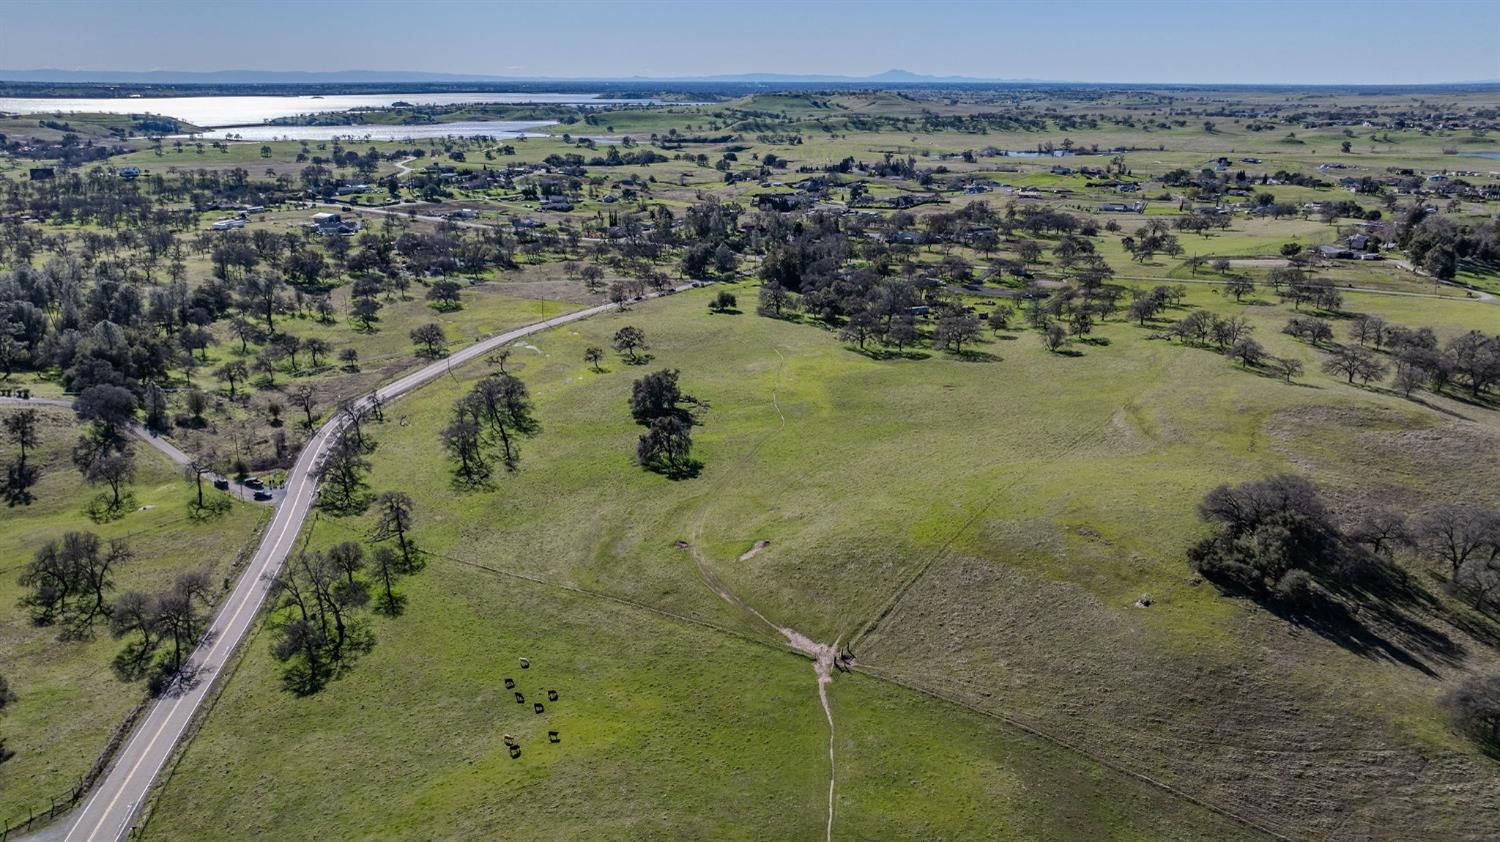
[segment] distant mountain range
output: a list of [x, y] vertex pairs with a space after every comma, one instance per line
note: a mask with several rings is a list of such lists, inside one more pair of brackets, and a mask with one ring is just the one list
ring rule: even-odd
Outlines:
[[15, 82], [52, 83], [154, 84], [338, 84], [543, 82], [734, 82], [874, 84], [964, 84], [1038, 82], [1033, 79], [987, 79], [959, 76], [930, 76], [897, 69], [869, 76], [821, 75], [758, 73], [672, 77], [537, 77], [398, 71], [351, 70], [341, 71], [277, 71], [255, 70], [189, 71], [154, 70], [150, 71], [120, 71], [41, 69], [0, 69], [0, 80]]
[[[356, 85], [389, 84], [427, 85], [442, 84], [584, 84], [588, 83], [633, 84], [821, 84], [887, 86], [922, 85], [1157, 85], [1169, 87], [1236, 87], [1224, 84], [1111, 81], [1106, 83], [1027, 78], [991, 78], [926, 75], [897, 68], [868, 76], [766, 73], [760, 72], [695, 76], [572, 77], [464, 74], [411, 71], [348, 70], [340, 71], [289, 71], [255, 70], [187, 71], [168, 70], [126, 71], [41, 69], [0, 69], [0, 82], [43, 84], [189, 85]], [[1398, 88], [1489, 86], [1500, 83], [1500, 79], [1424, 85], [1387, 84], [1373, 87]], [[1242, 86], [1279, 88], [1320, 87], [1347, 88], [1355, 85], [1321, 84], [1298, 85], [1246, 83]]]

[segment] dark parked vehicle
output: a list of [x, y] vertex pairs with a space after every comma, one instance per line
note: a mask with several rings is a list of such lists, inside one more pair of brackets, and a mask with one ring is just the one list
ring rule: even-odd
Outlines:
[[259, 478], [251, 477], [242, 481], [242, 484], [247, 487], [258, 490], [264, 488], [264, 484]]
[[213, 480], [213, 487], [222, 491], [227, 491], [230, 486], [229, 480], [222, 478]]
[[254, 494], [254, 500], [262, 502], [273, 500], [273, 496], [270, 491], [262, 490], [257, 490]]

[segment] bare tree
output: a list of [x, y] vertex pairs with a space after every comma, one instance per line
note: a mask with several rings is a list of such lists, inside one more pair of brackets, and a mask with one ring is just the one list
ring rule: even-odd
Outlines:
[[396, 539], [404, 571], [417, 570], [418, 550], [410, 536], [414, 506], [412, 499], [405, 493], [397, 491], [388, 491], [380, 494], [376, 499], [377, 519], [371, 535], [371, 540], [378, 542]]
[[307, 429], [312, 429], [315, 423], [313, 411], [316, 404], [316, 393], [312, 387], [307, 385], [302, 385], [293, 391], [291, 398], [292, 403], [302, 409], [305, 415], [305, 425]]
[[1432, 509], [1418, 519], [1413, 530], [1419, 545], [1430, 554], [1446, 564], [1453, 579], [1458, 580], [1460, 569], [1472, 559], [1480, 558], [1494, 560], [1500, 557], [1500, 510], [1476, 504], [1462, 503]]

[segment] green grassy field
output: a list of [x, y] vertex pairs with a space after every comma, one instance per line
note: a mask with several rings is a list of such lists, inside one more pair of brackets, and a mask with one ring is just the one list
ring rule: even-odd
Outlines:
[[[118, 591], [164, 589], [178, 573], [203, 567], [211, 569], [216, 586], [227, 577], [269, 512], [262, 507], [235, 504], [226, 515], [200, 523], [189, 518], [188, 504], [194, 495], [176, 466], [152, 448], [136, 443], [138, 477], [131, 488], [138, 510], [110, 523], [94, 524], [84, 515], [84, 507], [99, 491], [84, 485], [68, 456], [79, 432], [70, 410], [40, 407], [41, 446], [31, 458], [43, 471], [30, 507], [5, 509], [0, 522], [0, 668], [18, 699], [0, 719], [0, 732], [15, 756], [0, 765], [0, 819], [25, 819], [28, 808], [45, 809], [52, 797], [65, 796], [96, 760], [114, 729], [145, 695], [144, 685], [120, 683], [109, 665], [124, 643], [111, 639], [104, 621], [90, 640], [59, 641], [57, 627], [38, 627], [18, 604], [23, 592], [16, 579], [38, 546], [71, 530], [88, 530], [104, 538], [126, 538], [136, 557], [117, 572]], [[0, 418], [19, 410], [14, 406], [0, 406]]]
[[[820, 641], [851, 640], [914, 578], [889, 617], [856, 642], [857, 675], [835, 677], [836, 836], [859, 838], [896, 825], [917, 836], [1028, 838], [1062, 827], [1084, 838], [1225, 838], [1250, 831], [1133, 775], [1147, 775], [1269, 828], [1375, 828], [1416, 815], [1433, 827], [1455, 829], [1494, 786], [1484, 759], [1447, 728], [1433, 700], [1452, 680], [1494, 659], [1452, 624], [1456, 606], [1408, 620], [1438, 626], [1455, 647], [1438, 652], [1394, 636], [1385, 650], [1353, 651], [1191, 582], [1182, 550], [1200, 531], [1192, 505], [1223, 479], [1297, 469], [1340, 490], [1338, 505], [1357, 506], [1368, 495], [1443, 495], [1445, 487], [1498, 488], [1493, 464], [1471, 458], [1500, 439], [1495, 411], [1433, 399], [1434, 409], [1311, 373], [1294, 386], [1241, 370], [1215, 352], [1146, 340], [1143, 328], [1111, 321], [1077, 357], [1048, 354], [1032, 332], [1005, 333], [981, 346], [993, 361], [867, 359], [817, 328], [745, 315], [709, 316], [700, 291], [538, 335], [510, 367], [533, 388], [544, 433], [524, 444], [520, 471], [480, 493], [455, 489], [434, 434], [458, 393], [483, 370], [473, 365], [392, 407], [371, 485], [415, 495], [429, 568], [408, 582], [413, 605], [402, 619], [376, 622], [377, 647], [313, 699], [282, 692], [262, 632], [156, 805], [147, 838], [191, 838], [235, 826], [266, 836], [338, 833], [390, 837], [568, 834], [602, 836], [810, 836], [821, 832], [828, 765], [808, 662], [782, 653], [780, 637], [706, 588], [696, 558], [750, 606]], [[713, 404], [696, 439], [703, 475], [677, 483], [633, 467], [626, 399], [631, 378], [654, 367], [682, 368], [684, 388]], [[1493, 329], [1500, 312], [1480, 303], [1350, 294], [1350, 304], [1407, 324]], [[566, 695], [552, 710], [565, 739], [533, 746], [540, 728], [496, 687], [523, 655]], [[655, 359], [641, 370], [611, 358], [597, 375], [581, 356], [627, 322], [646, 329]], [[1234, 304], [1195, 287], [1190, 304], [1247, 313], [1273, 353], [1314, 355], [1276, 332], [1288, 309]], [[1456, 427], [1467, 456], [1431, 462], [1402, 437], [1375, 450], [1366, 434]], [[324, 518], [310, 532], [315, 545], [362, 535], [367, 522]], [[331, 753], [361, 769], [357, 793], [343, 797], [345, 775], [325, 773]], [[1018, 731], [1007, 717], [1084, 749], [1082, 754]], [[494, 739], [516, 733], [526, 750], [513, 762]], [[1328, 425], [1347, 417], [1372, 419], [1352, 433]], [[741, 560], [757, 539], [771, 545]]]
[[[283, 690], [263, 627], [153, 806], [147, 838], [816, 838], [824, 833], [831, 770], [834, 836], [938, 839], [1233, 839], [1263, 830], [1322, 838], [1500, 835], [1494, 765], [1449, 727], [1435, 700], [1464, 676], [1495, 669], [1500, 627], [1446, 594], [1427, 561], [1403, 557], [1422, 597], [1362, 617], [1362, 634], [1343, 639], [1277, 618], [1195, 579], [1183, 550], [1206, 531], [1193, 508], [1209, 487], [1285, 471], [1306, 474], [1323, 486], [1341, 515], [1379, 504], [1415, 510], [1465, 495], [1500, 503], [1500, 410], [1424, 392], [1407, 401], [1386, 387], [1356, 388], [1319, 371], [1323, 353], [1278, 332], [1292, 311], [1261, 287], [1242, 304], [1227, 300], [1188, 256], [1237, 259], [1232, 271], [1260, 281], [1288, 244], [1339, 242], [1356, 220], [1234, 215], [1227, 231], [1177, 232], [1184, 254], [1135, 263], [1119, 241], [1149, 220], [1177, 216], [1185, 195], [1156, 183], [1124, 196], [1052, 167], [1104, 167], [1114, 152], [1060, 160], [994, 155], [1069, 142], [1119, 153], [1133, 181], [1215, 166], [1248, 170], [1247, 188], [1297, 204], [1349, 200], [1392, 214], [1379, 199], [1336, 188], [1256, 184], [1275, 171], [1382, 178], [1392, 169], [1492, 169], [1493, 162], [1444, 152], [1489, 149], [1494, 141], [1461, 132], [1160, 123], [1170, 105], [1124, 91], [1098, 103], [1063, 101], [1046, 129], [984, 132], [921, 127], [933, 115], [974, 115], [1002, 107], [959, 98], [943, 103], [893, 93], [767, 94], [692, 108], [600, 110], [545, 137], [341, 144], [469, 172], [603, 152], [561, 138], [734, 137], [729, 143], [688, 141], [652, 165], [589, 166], [572, 213], [541, 213], [515, 186], [452, 187], [443, 201], [394, 207], [426, 215], [466, 206], [508, 230], [518, 215], [590, 235], [608, 217], [661, 205], [678, 215], [711, 195], [754, 213], [755, 200], [849, 158], [875, 163], [888, 154], [938, 176], [933, 183], [859, 173], [873, 200], [942, 191], [923, 217], [977, 202], [1047, 208], [1120, 223], [1091, 241], [1117, 273], [1116, 283], [1149, 288], [1159, 282], [1187, 284], [1187, 304], [1145, 327], [1113, 320], [1051, 355], [1034, 331], [988, 333], [972, 355], [876, 359], [841, 345], [831, 330], [752, 315], [756, 289], [739, 283], [740, 315], [708, 315], [701, 290], [536, 335], [513, 349], [508, 366], [537, 398], [541, 436], [522, 443], [521, 469], [485, 490], [457, 489], [437, 438], [453, 402], [490, 364], [474, 362], [388, 408], [371, 487], [410, 491], [429, 567], [399, 586], [411, 598], [400, 619], [371, 618], [378, 645], [320, 693], [301, 699]], [[297, 386], [315, 390], [318, 416], [419, 364], [409, 332], [437, 321], [454, 347], [598, 301], [562, 268], [592, 245], [521, 255], [518, 268], [452, 276], [463, 285], [463, 308], [439, 313], [417, 277], [368, 331], [349, 320], [350, 278], [330, 278], [331, 324], [283, 312], [277, 328], [334, 347], [318, 369], [281, 372], [230, 401], [213, 373], [223, 362], [245, 358], [224, 320], [215, 324], [216, 345], [176, 385], [215, 393], [203, 432], [173, 431], [183, 448], [267, 454], [275, 431], [267, 407], [279, 404], [294, 449], [303, 412], [289, 398]], [[139, 689], [116, 683], [108, 638], [64, 645], [13, 609], [0, 619], [0, 668], [21, 700], [0, 721], [15, 758], [0, 766], [0, 820], [62, 793], [91, 761]], [[42, 501], [0, 524], [0, 599], [14, 606], [16, 571], [37, 545], [67, 528], [131, 535], [139, 559], [120, 577], [120, 590], [148, 587], [207, 559], [226, 576], [265, 512], [241, 506], [214, 524], [184, 520], [188, 490], [175, 470], [142, 447], [141, 512], [95, 528], [83, 516], [83, 488], [65, 453], [74, 434], [68, 413], [49, 410]], [[1347, 309], [1434, 329], [1444, 339], [1469, 329], [1500, 332], [1500, 308], [1403, 270], [1397, 262], [1333, 262], [1316, 275], [1348, 289]], [[675, 483], [633, 465], [636, 427], [625, 409], [632, 379], [659, 367], [681, 368], [684, 388], [712, 405], [695, 434], [700, 476]], [[240, 170], [295, 180], [340, 144], [126, 140], [136, 151], [102, 163], [154, 174]], [[1193, 306], [1245, 316], [1270, 353], [1302, 360], [1307, 373], [1290, 385], [1207, 350], [1147, 338]], [[808, 659], [787, 650], [784, 637], [713, 591], [718, 582], [771, 623], [853, 648], [855, 673], [837, 673], [828, 689], [836, 733], [830, 739]], [[636, 368], [612, 355], [594, 372], [582, 361], [622, 325], [646, 329], [654, 359]], [[989, 256], [959, 244], [909, 252], [925, 272], [958, 255], [983, 274], [991, 257], [1014, 258], [1015, 236]], [[316, 209], [291, 202], [250, 218], [247, 232], [296, 233]], [[369, 518], [320, 516], [306, 531], [313, 547], [367, 535]], [[787, 165], [759, 179], [727, 185], [714, 165], [728, 150], [740, 174], [775, 154]], [[119, 116], [79, 118], [82, 135], [103, 142], [131, 122]], [[1095, 110], [1141, 122], [1060, 128], [1061, 117]], [[364, 214], [367, 230], [432, 230], [433, 222]], [[61, 394], [56, 370], [18, 374], [11, 382]], [[1031, 269], [1052, 285], [1068, 275], [1049, 250]], [[1101, 202], [1148, 198], [1146, 214], [1102, 214]], [[1457, 279], [1499, 293], [1494, 273], [1466, 264]], [[335, 177], [374, 182], [405, 170], [383, 158], [373, 179], [339, 166]], [[212, 271], [207, 248], [187, 257], [189, 285]], [[1015, 113], [1033, 118], [1056, 103], [1018, 94]], [[1492, 205], [1461, 203], [1447, 212], [1482, 223]], [[46, 224], [54, 234], [114, 233], [94, 224]], [[1000, 189], [967, 196], [958, 179], [988, 178]], [[630, 260], [601, 258], [608, 281], [631, 273]], [[640, 200], [600, 201], [633, 177]], [[0, 133], [34, 130], [35, 119], [0, 119]], [[1364, 105], [1407, 109], [1402, 97], [1362, 97]], [[29, 177], [19, 158], [0, 168], [7, 182]], [[680, 251], [668, 248], [656, 268], [675, 276]], [[548, 687], [559, 702], [534, 715], [529, 707]], [[517, 705], [501, 681], [520, 681], [527, 704]], [[376, 206], [386, 190], [339, 201]], [[359, 354], [357, 370], [336, 360], [345, 347]], [[965, 304], [990, 307], [996, 299], [963, 293]], [[501, 740], [508, 733], [524, 751], [513, 760]]]

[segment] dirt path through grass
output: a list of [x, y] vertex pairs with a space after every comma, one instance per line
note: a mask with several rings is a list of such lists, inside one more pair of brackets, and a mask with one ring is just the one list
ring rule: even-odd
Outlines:
[[[701, 508], [690, 537], [690, 550], [696, 566], [705, 584], [721, 598], [786, 638], [790, 648], [811, 657], [817, 684], [817, 694], [828, 724], [828, 746], [829, 776], [825, 838], [831, 842], [835, 808], [836, 776], [835, 741], [835, 724], [827, 692], [838, 657], [839, 640], [831, 644], [818, 643], [795, 629], [775, 623], [732, 591], [715, 573], [701, 551], [702, 536], [708, 508], [707, 503]], [[772, 347], [780, 360], [776, 382], [771, 395], [773, 408], [778, 412], [778, 427], [761, 438], [717, 484], [721, 486], [729, 483], [743, 465], [753, 459], [763, 445], [786, 428], [786, 418], [780, 407], [778, 395], [785, 359], [780, 350]], [[752, 548], [739, 558], [744, 561], [769, 543], [758, 540]], [[715, 499], [711, 493], [707, 499]]]

